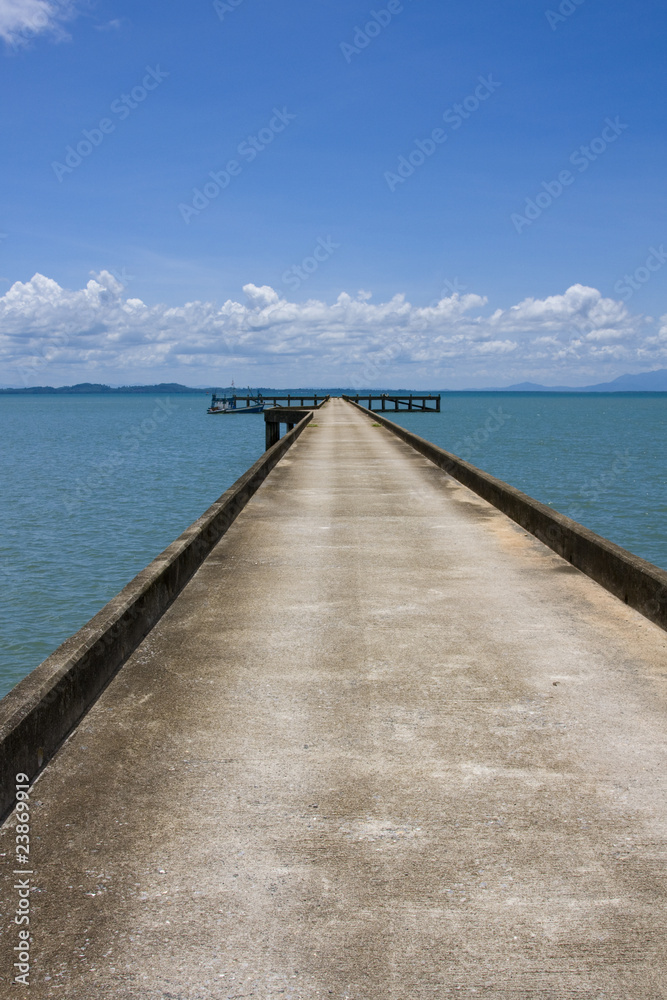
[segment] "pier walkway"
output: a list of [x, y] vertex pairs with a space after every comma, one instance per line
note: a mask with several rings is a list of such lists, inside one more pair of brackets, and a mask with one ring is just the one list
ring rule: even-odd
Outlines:
[[[352, 406], [334, 398], [320, 411], [252, 499], [174, 604], [127, 662], [35, 784], [31, 792], [33, 864], [31, 998], [210, 1000], [272, 997], [296, 1000], [417, 1000], [446, 997], [552, 1000], [658, 1000], [667, 996], [667, 635]], [[8, 996], [14, 931], [4, 919], [1, 993]], [[13, 820], [3, 826], [0, 851], [12, 853]], [[13, 900], [11, 873], [3, 885], [3, 900]]]

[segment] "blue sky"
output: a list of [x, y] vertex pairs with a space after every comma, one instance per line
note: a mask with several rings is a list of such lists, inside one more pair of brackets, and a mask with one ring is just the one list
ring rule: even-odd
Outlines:
[[431, 0], [297, 0], [286, 6], [259, 0], [147, 4], [0, 0], [3, 151], [0, 190], [0, 382], [13, 385], [176, 380], [195, 385], [232, 378], [244, 383], [444, 386], [490, 385], [522, 380], [582, 384], [618, 374], [667, 366], [665, 177], [665, 4], [601, 0], [438, 2]]

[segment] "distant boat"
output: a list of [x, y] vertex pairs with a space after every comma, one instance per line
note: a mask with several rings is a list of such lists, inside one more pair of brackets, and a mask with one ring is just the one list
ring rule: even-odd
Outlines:
[[253, 401], [249, 405], [241, 406], [237, 406], [237, 397], [219, 397], [213, 394], [211, 406], [207, 410], [207, 414], [255, 414], [263, 412], [265, 405], [260, 395], [255, 397], [249, 396], [247, 398]]

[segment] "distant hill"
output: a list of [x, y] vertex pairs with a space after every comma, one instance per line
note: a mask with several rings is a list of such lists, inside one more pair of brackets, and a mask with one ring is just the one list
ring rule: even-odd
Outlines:
[[331, 390], [322, 388], [314, 390], [312, 388], [278, 389], [263, 387], [258, 388], [209, 386], [190, 387], [177, 383], [163, 383], [151, 385], [110, 386], [105, 384], [87, 383], [74, 384], [76, 385], [58, 387], [44, 386], [14, 388], [5, 386], [0, 387], [0, 393], [9, 394], [28, 394], [33, 395], [56, 394], [62, 395], [115, 394], [165, 394], [188, 393], [208, 394], [225, 392], [243, 395], [248, 393], [285, 394], [311, 393], [315, 391], [325, 394]]
[[[105, 384], [81, 383], [70, 386], [55, 387], [51, 386], [24, 387], [18, 388], [0, 387], [0, 394], [27, 394], [34, 395], [57, 394], [61, 395], [112, 394], [159, 394], [190, 393], [207, 394], [224, 392], [241, 396], [248, 394], [281, 395], [297, 395], [301, 393], [308, 396], [313, 393], [339, 395], [343, 393], [356, 395], [360, 390], [343, 387], [330, 388], [324, 387], [306, 387], [290, 388], [258, 387], [204, 386], [190, 387], [177, 383], [163, 383], [152, 385], [137, 385], [112, 387]], [[397, 393], [421, 392], [422, 390], [374, 388], [365, 390], [367, 395], [369, 391], [376, 395], [384, 392]], [[437, 393], [441, 390], [423, 390], [423, 392]]]
[[633, 375], [623, 375], [608, 383], [603, 383], [588, 387], [590, 391], [667, 391], [667, 369], [660, 370]]
[[497, 388], [490, 391], [563, 392], [661, 392], [667, 391], [667, 368], [654, 371], [636, 374], [628, 374], [620, 376], [612, 381], [608, 382], [576, 387], [568, 386], [547, 386], [537, 383], [525, 382]]
[[[424, 389], [420, 390], [412, 389], [378, 387], [362, 390], [345, 387], [304, 387], [292, 388], [256, 387], [206, 386], [189, 387], [178, 383], [163, 383], [148, 385], [112, 386], [96, 383], [82, 383], [74, 385], [58, 387], [46, 386], [13, 388], [5, 386], [0, 387], [0, 394], [57, 395], [79, 395], [102, 394], [106, 395], [135, 394], [166, 394], [189, 393], [205, 394], [218, 393], [235, 393], [239, 396], [260, 393], [267, 396], [276, 395], [293, 395], [318, 393], [336, 395], [346, 394], [355, 395], [388, 393], [392, 394], [452, 392], [458, 390]], [[608, 392], [667, 392], [667, 368], [643, 373], [622, 375], [612, 381], [584, 386], [549, 386], [538, 383], [525, 382], [499, 387], [488, 387], [464, 390], [470, 392], [575, 392], [579, 393]]]
[[66, 394], [70, 395], [97, 394], [157, 393], [163, 394], [198, 391], [176, 383], [163, 383], [154, 385], [113, 387], [103, 384], [85, 383], [60, 387], [45, 386], [14, 388], [1, 388], [0, 392], [7, 394]]
[[519, 391], [531, 392], [548, 391], [552, 392], [559, 391], [571, 391], [568, 387], [562, 386], [546, 386], [541, 384], [529, 382], [523, 382], [504, 387], [497, 387], [491, 391], [510, 391], [521, 392]]

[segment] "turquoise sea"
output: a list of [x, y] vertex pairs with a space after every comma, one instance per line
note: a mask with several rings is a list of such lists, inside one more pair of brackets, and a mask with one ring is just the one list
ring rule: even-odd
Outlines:
[[191, 395], [0, 396], [0, 495], [0, 697], [91, 617], [139, 571], [182, 532], [264, 452], [264, 422], [262, 416], [216, 417], [205, 414], [211, 398], [200, 392]]
[[[231, 418], [207, 417], [205, 393], [165, 396], [0, 396], [0, 494], [0, 696], [81, 626], [157, 554], [171, 542], [260, 456], [264, 448], [264, 422], [261, 416]], [[395, 418], [407, 427], [578, 520], [667, 570], [667, 499], [664, 445], [667, 410], [667, 394], [617, 395], [458, 393], [443, 395], [441, 414], [402, 414]]]

